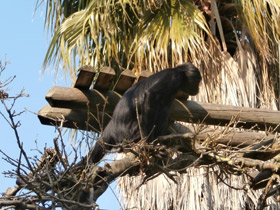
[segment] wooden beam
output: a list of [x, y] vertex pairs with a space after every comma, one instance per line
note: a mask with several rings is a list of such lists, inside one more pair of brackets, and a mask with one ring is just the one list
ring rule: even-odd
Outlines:
[[136, 78], [136, 76], [132, 71], [128, 70], [124, 70], [121, 74], [114, 88], [115, 91], [121, 93], [123, 93], [132, 86]]
[[169, 128], [169, 132], [176, 134], [182, 134], [191, 133], [195, 134], [195, 140], [203, 141], [208, 140], [207, 144], [223, 144], [227, 145], [227, 144], [233, 147], [237, 147], [241, 148], [254, 145], [257, 145], [257, 148], [254, 147], [255, 149], [260, 148], [260, 144], [254, 144], [257, 142], [262, 142], [262, 146], [267, 145], [267, 143], [272, 143], [273, 141], [279, 137], [274, 134], [271, 134], [267, 135], [267, 134], [263, 132], [247, 131], [243, 130], [241, 131], [236, 129], [232, 130], [227, 130], [225, 133], [224, 130], [226, 128], [208, 128], [201, 130], [196, 134], [196, 130], [194, 130], [192, 126], [179, 123], [174, 122], [176, 123], [171, 124]]
[[[101, 112], [97, 114], [92, 113], [82, 110], [74, 110], [63, 108], [55, 108], [47, 105], [41, 109], [38, 114], [39, 119], [42, 124], [47, 125], [56, 126], [60, 126], [63, 121], [63, 127], [99, 132], [106, 127], [110, 119], [110, 116]], [[258, 142], [263, 141], [271, 140], [275, 138], [275, 135], [268, 135], [261, 133], [241, 131], [243, 132], [234, 131], [236, 132], [231, 132], [224, 135], [216, 141], [216, 143], [225, 144], [236, 147], [246, 147]], [[209, 138], [216, 133], [213, 129], [199, 133], [196, 137], [197, 140], [204, 141]]]
[[84, 66], [83, 66], [77, 71], [79, 72], [77, 78], [76, 82], [74, 86], [75, 88], [84, 89], [89, 89], [89, 88], [93, 81], [94, 75], [95, 77], [96, 72], [92, 66], [86, 65]]
[[148, 77], [152, 75], [152, 72], [151, 72], [147, 70], [143, 70], [145, 71], [141, 71], [141, 73], [137, 81], [138, 82], [142, 80], [147, 78]]
[[45, 125], [58, 126], [60, 126], [62, 121], [63, 122], [62, 126], [64, 127], [85, 130], [99, 132], [107, 125], [111, 118], [108, 114], [104, 114], [103, 112], [95, 113], [96, 114], [83, 110], [79, 110], [63, 108], [55, 108], [48, 105], [45, 105], [38, 113], [38, 117], [41, 123]]
[[106, 105], [106, 113], [112, 113], [117, 103], [122, 96], [113, 91], [108, 91], [104, 92], [98, 91], [94, 89], [90, 90], [83, 90], [75, 88], [70, 88], [53, 86], [46, 95], [46, 99], [51, 106], [54, 107], [74, 109], [79, 109], [87, 111], [88, 110], [95, 113], [104, 109], [104, 105]]
[[[275, 129], [275, 131], [280, 131], [280, 112], [276, 111], [249, 108], [214, 104], [189, 101], [185, 100], [180, 101], [176, 99], [172, 104], [170, 112], [171, 119], [178, 121], [199, 123], [203, 123], [211, 125], [226, 125], [230, 123], [233, 118], [240, 121], [239, 122], [236, 127], [250, 128], [258, 130], [265, 130], [270, 127]], [[89, 110], [93, 112], [97, 110], [97, 105], [99, 105], [99, 109], [104, 106], [106, 97], [108, 98], [108, 102], [105, 108], [105, 112], [112, 115], [114, 108], [121, 96], [115, 92], [111, 91], [104, 92], [104, 95], [100, 92], [96, 90], [80, 90], [75, 88], [53, 87], [47, 94], [46, 98], [51, 106], [55, 107], [76, 109]]]
[[203, 123], [211, 125], [228, 125], [233, 119], [240, 122], [235, 126], [249, 129], [260, 130], [275, 129], [275, 131], [280, 131], [280, 112], [276, 111], [261, 109], [242, 107], [233, 106], [208, 103], [197, 102], [184, 100], [180, 101], [179, 100], [175, 100], [172, 105], [170, 114], [172, 119], [179, 121], [199, 123]]
[[115, 76], [116, 75], [115, 70], [110, 67], [103, 67], [100, 71], [95, 84], [94, 87], [97, 90], [101, 91], [108, 90]]
[[[233, 131], [225, 134], [218, 138], [213, 137], [214, 141], [214, 142], [222, 144], [227, 144], [234, 147], [238, 147], [241, 148], [254, 145], [256, 142], [272, 140], [275, 139], [275, 135], [269, 134], [271, 135], [267, 135], [263, 133], [259, 133], [251, 131]], [[203, 131], [199, 133], [196, 137], [197, 140], [199, 140], [203, 141], [212, 136], [216, 133], [217, 136], [217, 132], [214, 129], [209, 129], [207, 132]]]

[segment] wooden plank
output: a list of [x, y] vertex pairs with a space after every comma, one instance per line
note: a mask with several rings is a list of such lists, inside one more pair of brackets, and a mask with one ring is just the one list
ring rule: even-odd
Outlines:
[[97, 90], [101, 91], [108, 90], [116, 74], [114, 70], [110, 67], [103, 67], [100, 71], [95, 84], [94, 87]]
[[[222, 105], [189, 101], [185, 100], [175, 100], [172, 104], [170, 112], [171, 119], [173, 120], [186, 122], [203, 123], [211, 125], [226, 125], [230, 123], [233, 118], [235, 118], [240, 121], [236, 127], [251, 128], [258, 130], [265, 130], [270, 127], [275, 128], [275, 131], [280, 131], [280, 111], [275, 111], [260, 109], [256, 109], [241, 107]], [[55, 107], [91, 110], [92, 112], [96, 112], [98, 106], [103, 107], [106, 97], [108, 97], [108, 103], [106, 106], [105, 112], [112, 115], [114, 108], [121, 96], [116, 93], [117, 92], [109, 91], [105, 92], [105, 97], [99, 91], [93, 90], [81, 90], [74, 88], [53, 87], [48, 93], [46, 97], [51, 106]]]
[[84, 110], [80, 110], [61, 108], [55, 108], [48, 105], [45, 105], [38, 113], [38, 117], [41, 123], [45, 125], [58, 126], [60, 126], [62, 121], [63, 123], [63, 127], [78, 129], [91, 131], [100, 132], [108, 123], [111, 118], [108, 114], [104, 114], [103, 112], [99, 112], [98, 114], [94, 114]]
[[121, 74], [114, 88], [115, 91], [121, 93], [123, 93], [132, 86], [136, 78], [136, 76], [132, 71], [128, 70], [124, 70]]
[[79, 72], [77, 78], [76, 82], [74, 86], [75, 88], [84, 89], [89, 89], [91, 84], [92, 84], [93, 80], [94, 77], [96, 73], [95, 69], [91, 66], [87, 65], [83, 66], [77, 71]]
[[153, 74], [153, 73], [147, 70], [143, 70], [145, 71], [141, 71], [141, 73], [137, 81], [139, 82], [140, 81], [147, 78]]
[[53, 86], [50, 90], [46, 95], [46, 99], [51, 106], [54, 107], [66, 108], [75, 109], [89, 110], [96, 113], [103, 110], [106, 104], [106, 112], [112, 113], [115, 107], [121, 96], [113, 91], [108, 91], [104, 92], [98, 91], [94, 89], [90, 90], [84, 90], [76, 88], [71, 88]]

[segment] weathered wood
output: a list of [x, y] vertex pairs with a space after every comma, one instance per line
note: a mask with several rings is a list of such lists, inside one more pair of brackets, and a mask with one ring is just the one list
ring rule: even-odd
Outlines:
[[94, 87], [95, 89], [103, 91], [104, 90], [108, 90], [116, 74], [114, 70], [110, 67], [103, 67], [100, 71], [95, 84]]
[[141, 71], [141, 73], [138, 79], [138, 82], [152, 75], [152, 72], [151, 72], [147, 70], [143, 70], [145, 71]]
[[[258, 130], [265, 130], [270, 127], [275, 128], [275, 131], [280, 131], [280, 126], [278, 126], [280, 122], [280, 112], [260, 109], [256, 109], [241, 107], [222, 105], [189, 101], [185, 100], [180, 101], [176, 99], [172, 104], [170, 113], [171, 119], [178, 121], [199, 123], [203, 123], [211, 125], [226, 125], [230, 123], [233, 118], [240, 121], [239, 122], [236, 127], [250, 128]], [[48, 93], [46, 97], [51, 106], [56, 107], [89, 110], [96, 113], [96, 104], [103, 108], [105, 98], [108, 97], [108, 104], [106, 107], [105, 112], [112, 115], [114, 108], [121, 96], [112, 91], [108, 91], [105, 93], [105, 97], [99, 91], [93, 90], [81, 90], [73, 88], [53, 87]]]
[[280, 120], [280, 112], [278, 111], [241, 107], [225, 105], [197, 102], [184, 100], [180, 101], [179, 100], [175, 100], [172, 105], [171, 110], [171, 118], [174, 120], [187, 122], [202, 123], [213, 125], [228, 125], [232, 120], [239, 121], [236, 127], [239, 127], [257, 130], [265, 130], [273, 128], [276, 131], [280, 131], [280, 126], [279, 128]]
[[132, 71], [128, 70], [124, 70], [121, 74], [114, 88], [115, 91], [120, 93], [124, 93], [125, 91], [131, 87], [134, 82], [136, 78], [136, 76]]
[[[102, 112], [95, 114], [82, 110], [74, 110], [63, 108], [55, 108], [47, 105], [41, 109], [38, 114], [41, 123], [45, 125], [59, 126], [63, 120], [63, 127], [85, 130], [99, 132], [106, 127], [110, 119], [109, 115]], [[243, 131], [241, 132], [235, 131], [224, 135], [214, 142], [218, 143], [225, 144], [236, 147], [246, 147], [253, 144], [257, 142], [269, 140], [275, 138], [275, 135], [267, 135], [262, 133], [250, 132]], [[216, 132], [213, 130], [207, 130], [209, 131], [200, 132], [196, 137], [197, 140], [204, 141], [208, 138], [212, 136]]]
[[45, 125], [58, 126], [60, 126], [62, 121], [63, 122], [62, 126], [64, 127], [85, 130], [99, 132], [106, 126], [111, 118], [107, 113], [100, 112], [98, 113], [92, 113], [85, 110], [79, 110], [63, 108], [55, 108], [48, 105], [45, 105], [38, 113], [38, 117], [41, 123]]
[[[275, 135], [269, 134], [271, 135], [267, 135], [263, 133], [250, 132], [246, 131], [233, 131], [221, 136], [220, 138], [213, 138], [216, 143], [219, 143], [229, 145], [235, 147], [241, 147], [241, 148], [254, 145], [257, 142], [270, 140], [275, 138]], [[203, 141], [212, 136], [216, 133], [217, 135], [217, 130], [215, 133], [214, 129], [212, 129], [206, 132], [200, 132], [196, 137], [196, 139]]]
[[74, 86], [75, 88], [84, 89], [89, 89], [89, 88], [93, 81], [94, 75], [95, 77], [96, 72], [92, 66], [86, 65], [82, 67], [77, 71], [79, 72], [77, 78], [76, 82]]
[[104, 109], [104, 105], [106, 104], [106, 112], [112, 114], [113, 110], [114, 110], [115, 106], [121, 97], [117, 92], [111, 91], [101, 92], [94, 89], [92, 90], [83, 90], [75, 88], [58, 87], [54, 86], [49, 91], [46, 95], [46, 99], [51, 106], [54, 107], [66, 108], [75, 109], [81, 109], [86, 111], [89, 110], [95, 113]]

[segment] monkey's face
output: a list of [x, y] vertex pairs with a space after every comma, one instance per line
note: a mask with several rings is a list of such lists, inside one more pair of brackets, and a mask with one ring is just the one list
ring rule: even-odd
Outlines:
[[200, 83], [201, 79], [198, 80], [196, 77], [194, 80], [190, 82], [188, 86], [190, 87], [188, 89], [187, 92], [189, 95], [194, 95], [198, 94], [199, 90]]
[[183, 87], [182, 88], [183, 91], [190, 95], [194, 95], [198, 94], [199, 90], [200, 83], [202, 78], [200, 74], [200, 73], [197, 68], [193, 69], [192, 69], [191, 73], [190, 71], [186, 73], [187, 80]]

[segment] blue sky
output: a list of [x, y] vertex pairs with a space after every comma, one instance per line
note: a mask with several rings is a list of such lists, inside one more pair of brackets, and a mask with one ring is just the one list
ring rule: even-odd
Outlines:
[[[44, 146], [52, 146], [52, 139], [56, 136], [55, 129], [50, 126], [41, 125], [36, 115], [32, 113], [37, 112], [46, 104], [45, 95], [52, 86], [71, 86], [70, 81], [65, 81], [65, 77], [60, 71], [57, 76], [56, 73], [51, 67], [43, 74], [41, 72], [42, 65], [44, 58], [50, 39], [44, 29], [44, 7], [39, 8], [34, 15], [36, 0], [31, 0], [27, 1], [1, 1], [0, 24], [0, 59], [2, 62], [7, 61], [10, 63], [5, 71], [0, 78], [0, 82], [16, 74], [16, 78], [13, 83], [9, 85], [9, 95], [11, 96], [24, 88], [26, 93], [30, 95], [28, 98], [23, 98], [18, 101], [16, 107], [16, 111], [21, 111], [26, 108], [32, 112], [27, 111], [18, 118], [22, 124], [19, 130], [20, 136], [24, 147], [29, 154], [34, 154], [33, 149], [37, 148], [34, 141], [38, 142], [39, 149], [43, 150]], [[18, 158], [19, 152], [13, 132], [0, 115], [0, 149], [13, 158]], [[7, 188], [15, 186], [15, 180], [4, 177], [3, 172], [13, 168], [3, 160], [3, 155], [0, 153], [0, 192], [5, 192]], [[101, 209], [118, 209], [118, 203], [112, 192], [108, 191], [101, 196], [97, 202]], [[2, 105], [0, 105], [0, 111], [5, 112]], [[67, 142], [68, 135], [65, 138]]]

